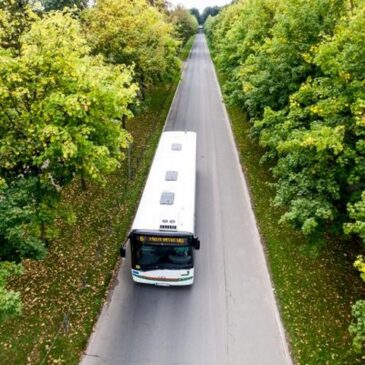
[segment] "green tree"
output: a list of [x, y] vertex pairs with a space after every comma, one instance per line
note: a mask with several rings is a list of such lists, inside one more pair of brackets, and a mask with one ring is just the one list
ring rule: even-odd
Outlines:
[[46, 11], [55, 10], [61, 10], [67, 7], [72, 8], [72, 7], [76, 7], [80, 9], [84, 9], [86, 8], [88, 4], [88, 0], [42, 0], [42, 3]]
[[190, 9], [190, 13], [195, 17], [199, 25], [200, 23], [201, 25], [200, 18], [200, 14], [199, 9], [195, 8], [191, 8], [193, 9]]
[[152, 6], [156, 8], [161, 12], [165, 14], [168, 14], [169, 2], [165, 0], [148, 0], [148, 3]]
[[361, 237], [365, 245], [365, 191], [363, 191], [361, 195], [361, 199], [354, 203], [349, 203], [348, 206], [349, 217], [352, 222], [348, 222], [344, 224], [345, 233], [350, 234], [352, 233], [357, 234]]
[[21, 300], [19, 294], [13, 291], [9, 291], [5, 289], [6, 282], [9, 277], [20, 274], [22, 270], [21, 266], [8, 262], [0, 262], [0, 323], [4, 321], [9, 318], [13, 317], [21, 313]]
[[102, 53], [110, 63], [114, 64], [134, 66], [135, 76], [143, 89], [161, 80], [171, 78], [178, 70], [177, 50], [179, 43], [173, 38], [174, 30], [173, 24], [168, 23], [166, 16], [150, 5], [144, 0], [99, 0], [94, 8], [87, 10], [84, 27], [95, 54]]
[[204, 24], [208, 16], [214, 16], [218, 15], [221, 9], [219, 6], [215, 6], [213, 7], [209, 7], [205, 8], [203, 12], [200, 17], [200, 24]]
[[[365, 300], [358, 300], [352, 307], [352, 313], [353, 321], [349, 327], [349, 331], [353, 336], [353, 347], [357, 352], [361, 353], [365, 347]], [[362, 280], [365, 281], [365, 264], [364, 257], [360, 255], [354, 263], [354, 267], [359, 270]]]
[[250, 55], [240, 69], [240, 76], [242, 83], [244, 105], [252, 118], [261, 118], [266, 107], [270, 107], [274, 110], [279, 110], [287, 106], [290, 95], [298, 90], [302, 82], [315, 73], [314, 65], [307, 61], [305, 57], [313, 45], [317, 44], [323, 35], [331, 33], [337, 21], [343, 12], [345, 1], [341, 0], [334, 1], [330, 0], [313, 0], [309, 1], [299, 0], [289, 2], [281, 1], [276, 4], [272, 27], [268, 29], [263, 44], [255, 48], [255, 53]]
[[20, 178], [4, 185], [0, 191], [0, 256], [2, 260], [8, 260], [20, 262], [22, 258], [26, 258], [39, 259], [43, 258], [46, 252], [45, 241], [48, 232], [40, 232], [42, 227], [46, 227], [46, 224], [53, 223], [53, 220], [44, 218], [55, 218], [50, 216], [51, 206], [44, 203], [49, 203], [50, 197], [47, 190], [39, 184], [37, 177], [30, 177], [28, 178]]
[[[313, 62], [314, 48], [326, 34], [330, 35], [344, 11], [345, 1], [309, 1], [297, 0], [290, 2], [278, 0], [240, 1], [223, 11], [214, 25], [212, 42], [216, 61], [226, 76], [225, 93], [228, 100], [235, 103], [248, 112], [254, 124], [253, 130], [267, 150], [265, 158], [271, 158], [277, 165], [273, 171], [278, 180], [276, 185], [277, 191], [276, 203], [290, 208], [282, 219], [290, 222], [308, 234], [313, 234], [326, 230], [326, 223], [334, 221], [343, 207], [337, 205], [341, 196], [342, 184], [338, 182], [337, 171], [331, 168], [340, 153], [344, 130], [341, 126], [322, 128], [313, 125], [312, 137], [308, 136], [309, 131], [297, 130], [310, 124], [309, 109], [303, 108], [303, 104], [299, 98], [309, 96], [305, 93], [306, 87], [301, 88], [302, 83], [309, 77], [314, 77], [322, 73], [320, 62]], [[301, 142], [311, 138], [316, 141], [323, 140], [317, 148]], [[304, 92], [292, 95], [300, 89]], [[320, 94], [319, 90], [313, 101]]]
[[0, 47], [3, 49], [8, 49], [14, 52], [19, 51], [20, 45], [20, 38], [23, 33], [28, 30], [33, 22], [38, 19], [36, 11], [39, 7], [35, 1], [25, 0], [2, 0], [0, 3]]
[[172, 24], [174, 25], [177, 33], [177, 37], [185, 44], [197, 31], [198, 27], [198, 23], [195, 17], [190, 14], [190, 12], [181, 6], [177, 6], [176, 9], [171, 12], [170, 16]]
[[55, 218], [60, 190], [76, 176], [103, 182], [105, 174], [112, 172], [117, 167], [130, 140], [129, 134], [121, 128], [121, 118], [132, 115], [127, 106], [133, 103], [138, 88], [132, 82], [132, 72], [124, 67], [105, 65], [101, 57], [92, 58], [88, 54], [89, 50], [78, 23], [71, 15], [56, 13], [34, 22], [30, 30], [21, 37], [21, 51], [19, 57], [12, 57], [4, 53], [1, 60], [2, 68], [0, 75], [0, 97], [2, 108], [0, 112], [0, 175], [3, 179], [0, 212], [2, 219], [0, 226], [0, 235], [2, 242], [1, 256], [16, 259], [23, 257], [40, 258], [44, 253], [44, 242], [54, 234], [50, 226]]
[[364, 347], [365, 341], [365, 300], [358, 300], [352, 307], [352, 311], [353, 321], [349, 328], [350, 333], [354, 336], [353, 341], [353, 347], [357, 352], [361, 353]]
[[245, 102], [245, 94], [242, 87], [242, 67], [250, 56], [255, 55], [264, 42], [275, 22], [275, 14], [279, 5], [278, 1], [274, 0], [270, 1], [266, 0], [256, 0], [254, 1], [239, 1], [233, 5], [226, 8], [221, 12], [214, 24], [214, 28], [211, 35], [216, 63], [223, 73], [226, 79], [224, 87], [224, 92], [227, 101], [243, 107]]
[[122, 149], [127, 146], [130, 138], [127, 132], [121, 128], [120, 121], [124, 115], [131, 116], [128, 105], [133, 104], [137, 89], [136, 85], [131, 84], [132, 74], [130, 70], [121, 66], [106, 66], [101, 57], [90, 57], [88, 47], [82, 35], [78, 22], [69, 15], [54, 13], [34, 23], [30, 31], [22, 37], [20, 56], [15, 58], [3, 55], [2, 60], [2, 71], [0, 75], [0, 97], [2, 108], [0, 112], [0, 174], [7, 178], [23, 174], [39, 176], [42, 181], [57, 186], [63, 186], [77, 174], [102, 182], [104, 174], [114, 170], [123, 156]]
[[[365, 38], [363, 32], [365, 24], [365, 9], [358, 7], [354, 14], [342, 19], [335, 29], [333, 36], [327, 36], [323, 42], [313, 47], [311, 60], [322, 76], [308, 79], [291, 98], [288, 113], [267, 111], [264, 119], [268, 126], [263, 137], [263, 144], [276, 149], [279, 157], [278, 163], [274, 171], [278, 179], [277, 186], [277, 202], [289, 207], [288, 213], [283, 218], [293, 223], [308, 233], [322, 232], [332, 228], [334, 232], [341, 233], [342, 224], [348, 220], [348, 213], [355, 218], [361, 216], [361, 203], [349, 206], [349, 211], [346, 211], [347, 204], [359, 200], [365, 184], [364, 113], [365, 108], [364, 77]], [[355, 229], [356, 223], [351, 229]]]

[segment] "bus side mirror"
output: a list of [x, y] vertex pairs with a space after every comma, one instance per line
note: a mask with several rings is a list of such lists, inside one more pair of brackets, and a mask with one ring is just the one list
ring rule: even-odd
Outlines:
[[197, 250], [201, 249], [200, 248], [200, 242], [199, 238], [195, 238], [194, 241], [194, 248]]
[[126, 256], [126, 248], [123, 246], [121, 246], [120, 251], [120, 256], [123, 258], [127, 257]]

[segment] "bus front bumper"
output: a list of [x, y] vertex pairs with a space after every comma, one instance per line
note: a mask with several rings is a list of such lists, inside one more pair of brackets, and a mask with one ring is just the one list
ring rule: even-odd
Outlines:
[[159, 286], [188, 286], [193, 284], [194, 280], [194, 269], [184, 270], [163, 270], [143, 271], [132, 269], [132, 277], [135, 282]]

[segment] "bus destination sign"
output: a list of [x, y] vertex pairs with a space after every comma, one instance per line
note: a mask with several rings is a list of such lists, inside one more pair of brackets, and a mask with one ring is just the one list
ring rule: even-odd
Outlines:
[[170, 245], [187, 245], [188, 243], [188, 238], [184, 237], [180, 237], [160, 236], [155, 236], [140, 235], [136, 236], [137, 241], [147, 244], [156, 244], [165, 245], [163, 244]]

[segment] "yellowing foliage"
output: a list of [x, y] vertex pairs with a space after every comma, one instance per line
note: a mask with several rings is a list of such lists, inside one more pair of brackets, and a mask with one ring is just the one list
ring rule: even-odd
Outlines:
[[84, 28], [94, 52], [103, 54], [110, 63], [133, 66], [138, 80], [142, 86], [147, 86], [163, 79], [170, 78], [178, 71], [178, 61], [176, 54], [179, 43], [173, 38], [174, 28], [168, 21], [166, 16], [150, 5], [144, 0], [99, 0], [95, 7], [86, 12], [84, 19]]

